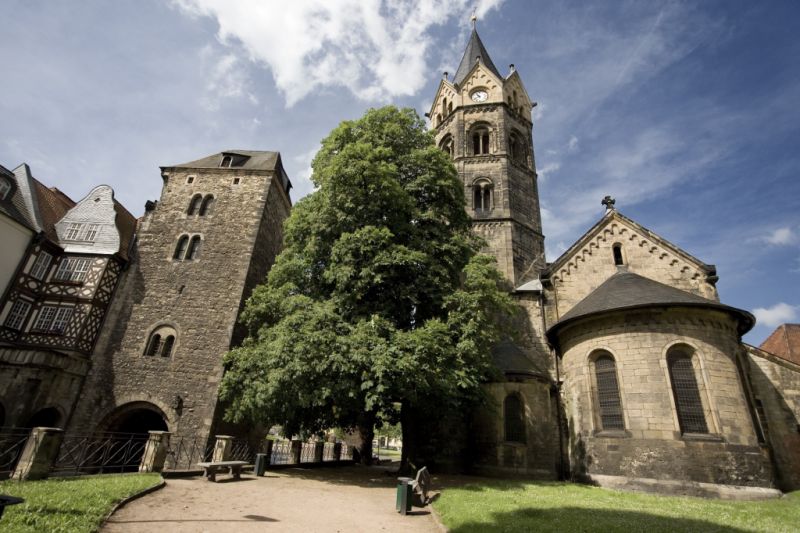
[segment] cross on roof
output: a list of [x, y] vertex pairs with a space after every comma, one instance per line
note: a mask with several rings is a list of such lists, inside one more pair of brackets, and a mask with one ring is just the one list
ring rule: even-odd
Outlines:
[[601, 204], [605, 206], [607, 211], [610, 211], [615, 209], [614, 205], [615, 205], [616, 200], [609, 195], [606, 195], [602, 201], [601, 200]]

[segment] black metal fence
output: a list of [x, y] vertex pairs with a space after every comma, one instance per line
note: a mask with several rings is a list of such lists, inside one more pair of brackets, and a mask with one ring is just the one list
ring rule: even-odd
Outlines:
[[68, 434], [64, 436], [59, 452], [51, 472], [54, 475], [66, 476], [73, 475], [138, 471], [148, 438], [148, 434], [126, 433], [95, 433], [93, 434]]
[[30, 434], [30, 430], [25, 428], [9, 427], [0, 427], [0, 480], [11, 477]]
[[[149, 438], [147, 433], [93, 433], [89, 434], [69, 433], [64, 436], [51, 472], [54, 476], [66, 476], [137, 471], [142, 461]], [[269, 452], [269, 465], [308, 464], [328, 463], [352, 460], [352, 447], [342, 443], [340, 458], [336, 457], [336, 443], [294, 442], [287, 440], [262, 441], [255, 445], [244, 439], [233, 439], [228, 450], [228, 459], [254, 462], [256, 453]], [[209, 439], [180, 436], [172, 436], [169, 441], [165, 466], [166, 471], [196, 470], [198, 463], [212, 460], [216, 441], [213, 437]], [[0, 479], [7, 479], [12, 475], [28, 439], [33, 437], [30, 429], [0, 427]]]

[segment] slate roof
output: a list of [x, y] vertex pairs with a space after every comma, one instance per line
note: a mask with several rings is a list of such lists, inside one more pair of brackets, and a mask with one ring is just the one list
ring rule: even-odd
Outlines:
[[759, 347], [760, 349], [771, 353], [777, 356], [790, 361], [796, 364], [800, 364], [800, 324], [781, 324]]
[[495, 66], [492, 61], [475, 28], [473, 28], [471, 35], [455, 75], [453, 82], [456, 85], [461, 85], [474, 66], [477, 57], [480, 57], [482, 63], [501, 80], [504, 79]]
[[745, 311], [722, 304], [627, 271], [620, 271], [609, 278], [561, 317], [559, 321], [548, 329], [547, 334], [551, 341], [557, 332], [566, 324], [584, 318], [609, 312], [650, 307], [703, 307], [721, 310], [734, 315], [739, 323], [739, 330], [742, 334], [751, 329], [755, 322], [753, 315]]
[[220, 168], [220, 163], [224, 155], [239, 156], [247, 158], [241, 165], [229, 167], [239, 169], [275, 170], [279, 163], [279, 153], [270, 151], [230, 150], [210, 155], [201, 159], [181, 164], [173, 165], [164, 168], [196, 168], [200, 169], [207, 168]]
[[535, 375], [539, 374], [534, 364], [527, 358], [522, 350], [514, 343], [510, 340], [503, 340], [492, 348], [492, 356], [495, 366], [501, 371], [507, 374], [524, 374]]
[[35, 232], [36, 230], [30, 213], [28, 213], [22, 193], [17, 183], [15, 174], [1, 165], [0, 166], [0, 173], [8, 180], [12, 182], [13, 188], [5, 199], [0, 201], [0, 213], [4, 214], [23, 226]]

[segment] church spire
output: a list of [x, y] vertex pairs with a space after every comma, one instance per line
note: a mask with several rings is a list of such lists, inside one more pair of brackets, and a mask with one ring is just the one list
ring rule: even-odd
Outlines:
[[493, 63], [477, 32], [475, 23], [477, 18], [474, 14], [471, 18], [473, 28], [463, 56], [454, 77], [453, 83], [457, 85], [463, 83], [469, 73], [472, 69], [475, 63], [477, 58], [492, 72], [501, 79], [503, 78]]

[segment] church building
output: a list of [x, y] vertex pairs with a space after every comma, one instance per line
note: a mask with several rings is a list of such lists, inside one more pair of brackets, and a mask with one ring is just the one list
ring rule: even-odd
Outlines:
[[[455, 76], [444, 73], [429, 113], [438, 146], [450, 155], [463, 181], [466, 205], [476, 233], [484, 237], [524, 314], [517, 327], [517, 338], [500, 343], [492, 354], [505, 379], [484, 386], [494, 403], [476, 413], [471, 443], [474, 470], [480, 473], [515, 474], [553, 479], [568, 476], [608, 486], [653, 487], [660, 491], [707, 493], [725, 486], [800, 488], [800, 446], [800, 399], [796, 395], [783, 402], [800, 377], [800, 366], [742, 343], [741, 338], [756, 322], [749, 312], [722, 304], [716, 291], [717, 270], [619, 212], [610, 196], [601, 201], [606, 211], [582, 237], [551, 263], [545, 260], [532, 132], [532, 110], [535, 106], [513, 64], [504, 76], [495, 66], [473, 25], [473, 29]], [[781, 434], [766, 429], [775, 423], [781, 425]]]

